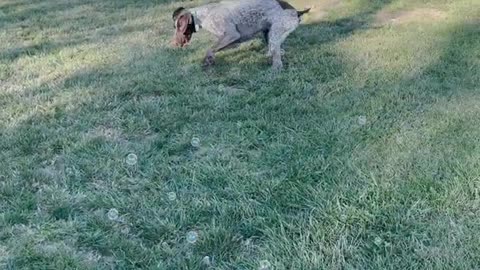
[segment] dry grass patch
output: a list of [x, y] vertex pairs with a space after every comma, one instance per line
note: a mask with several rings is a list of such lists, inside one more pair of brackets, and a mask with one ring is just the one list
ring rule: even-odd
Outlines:
[[382, 10], [375, 16], [375, 20], [376, 24], [384, 25], [385, 24], [392, 24], [396, 25], [409, 23], [414, 22], [432, 22], [446, 20], [447, 16], [446, 12], [437, 9], [431, 8], [417, 8], [417, 9], [405, 11], [390, 11]]

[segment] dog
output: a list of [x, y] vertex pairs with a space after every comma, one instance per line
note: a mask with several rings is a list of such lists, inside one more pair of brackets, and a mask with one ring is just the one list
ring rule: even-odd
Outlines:
[[306, 9], [302, 11], [298, 11], [287, 2], [279, 0], [229, 0], [210, 4], [188, 10], [182, 7], [175, 10], [172, 15], [175, 31], [173, 43], [178, 47], [183, 47], [189, 44], [194, 33], [198, 32], [200, 29], [204, 29], [216, 36], [217, 40], [216, 44], [208, 50], [203, 61], [203, 66], [208, 67], [214, 64], [215, 57], [215, 53], [228, 48], [240, 43], [253, 39], [257, 34], [262, 33], [268, 45], [268, 55], [272, 57], [272, 68], [277, 70], [283, 67], [281, 52], [281, 46], [285, 39], [298, 27], [301, 17], [310, 11], [310, 9]]

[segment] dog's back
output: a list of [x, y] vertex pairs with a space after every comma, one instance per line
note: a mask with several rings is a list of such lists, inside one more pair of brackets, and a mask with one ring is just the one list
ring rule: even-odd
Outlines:
[[269, 27], [271, 19], [277, 13], [283, 9], [276, 0], [226, 0], [214, 5], [210, 6], [208, 11], [209, 15], [204, 17], [202, 21], [206, 29], [212, 29], [216, 32], [221, 32], [221, 29], [216, 30], [220, 25], [220, 23], [225, 26], [225, 22], [230, 22], [231, 24], [236, 26], [242, 37], [242, 39], [247, 39]]

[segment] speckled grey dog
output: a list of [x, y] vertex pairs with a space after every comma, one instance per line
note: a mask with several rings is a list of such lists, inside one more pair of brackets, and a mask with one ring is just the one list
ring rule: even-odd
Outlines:
[[204, 66], [209, 66], [214, 63], [215, 53], [239, 43], [252, 39], [259, 33], [263, 33], [268, 43], [268, 55], [272, 56], [273, 69], [281, 69], [283, 65], [281, 57], [281, 45], [290, 33], [294, 31], [299, 24], [301, 16], [310, 10], [298, 11], [286, 2], [278, 0], [229, 0], [202, 6], [188, 10], [181, 8], [174, 11], [172, 18], [174, 21], [176, 31], [174, 38], [175, 45], [183, 47], [189, 43], [193, 34], [202, 28], [216, 36], [218, 40], [214, 46], [208, 50], [204, 60]]

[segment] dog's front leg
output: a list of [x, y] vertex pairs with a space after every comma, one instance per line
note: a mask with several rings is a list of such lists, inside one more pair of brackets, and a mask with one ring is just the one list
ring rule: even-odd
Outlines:
[[241, 37], [240, 33], [239, 32], [235, 30], [236, 31], [231, 31], [227, 32], [221, 37], [219, 39], [215, 45], [207, 51], [207, 53], [204, 60], [204, 66], [206, 67], [211, 65], [214, 64], [215, 58], [215, 53], [227, 48], [237, 42]]

